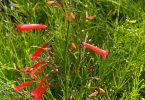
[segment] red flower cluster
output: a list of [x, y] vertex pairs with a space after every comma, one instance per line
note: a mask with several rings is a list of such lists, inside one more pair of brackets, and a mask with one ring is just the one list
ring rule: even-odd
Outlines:
[[39, 84], [31, 93], [31, 95], [35, 97], [33, 100], [40, 100], [40, 98], [41, 98], [43, 94], [49, 86], [50, 84], [45, 85], [43, 89], [42, 86], [48, 77], [48, 75], [45, 75]]
[[20, 72], [30, 72], [34, 69], [38, 68], [41, 64], [45, 64], [46, 63], [48, 59], [44, 59], [46, 60], [43, 60], [29, 67], [28, 67], [24, 70], [20, 70]]
[[[21, 71], [19, 72], [25, 73], [29, 73], [32, 78], [36, 78], [36, 76], [40, 74], [47, 66], [46, 62], [48, 61], [48, 58], [47, 58], [43, 60], [38, 62], [35, 64], [31, 66], [27, 67], [26, 68], [26, 69], [19, 70]], [[49, 76], [47, 75], [46, 74], [38, 85], [31, 93], [31, 94], [34, 98], [31, 100], [41, 100], [41, 98], [46, 90], [48, 89], [51, 84], [49, 83], [43, 86], [43, 85]], [[21, 31], [31, 30], [38, 29], [42, 29], [47, 28], [47, 26], [42, 24], [19, 24], [17, 27], [18, 30]], [[104, 50], [94, 46], [85, 42], [82, 42], [82, 45], [87, 48], [97, 53], [103, 57], [104, 59], [108, 56], [109, 52], [108, 50]], [[37, 60], [48, 45], [48, 42], [45, 43], [33, 53], [31, 55], [30, 53], [30, 58], [36, 61]], [[27, 81], [29, 82], [25, 82], [19, 85], [14, 87], [15, 92], [16, 91], [19, 91], [31, 84], [35, 82], [32, 81]], [[99, 92], [105, 94], [106, 92], [101, 88], [97, 88], [97, 90], [89, 95], [89, 97], [96, 96]], [[75, 18], [75, 14], [72, 12], [71, 11], [68, 15], [68, 17], [70, 20], [74, 20]], [[92, 20], [96, 19], [96, 15], [92, 16], [86, 16], [86, 20]], [[73, 42], [71, 46], [72, 46], [73, 49], [77, 48], [76, 47], [75, 43]], [[50, 2], [53, 3], [55, 2]], [[39, 67], [40, 66], [42, 67]]]
[[[19, 72], [26, 73], [30, 74], [30, 76], [34, 78], [42, 72], [47, 66], [46, 62], [50, 59], [47, 58], [43, 60], [38, 62], [35, 64], [31, 66], [27, 67], [26, 68], [26, 69], [19, 70], [21, 71]], [[31, 92], [31, 95], [35, 97], [31, 100], [41, 100], [41, 96], [42, 97], [44, 93], [51, 84], [50, 83], [46, 84], [42, 89], [42, 86], [48, 77], [48, 75], [45, 75], [39, 84], [34, 91]], [[47, 26], [42, 24], [19, 24], [17, 27], [19, 31], [31, 30], [36, 29], [40, 29], [47, 28]], [[47, 47], [48, 43], [48, 42], [44, 44], [39, 48], [34, 53], [30, 54], [30, 58], [34, 59], [32, 60], [37, 60], [40, 56], [45, 48]], [[31, 84], [35, 82], [32, 81], [27, 81], [29, 82], [25, 82], [19, 85], [14, 87], [15, 92], [16, 91], [19, 91]], [[40, 67], [38, 66], [43, 65]]]
[[[44, 93], [51, 84], [51, 83], [46, 84], [42, 89], [42, 86], [48, 77], [48, 75], [45, 75], [39, 84], [31, 93], [32, 97], [33, 96], [35, 97], [31, 100], [41, 100], [41, 96], [42, 97]], [[26, 82], [14, 87], [15, 92], [16, 91], [19, 91], [31, 84], [34, 82], [32, 81], [28, 81], [30, 82]]]
[[[42, 72], [45, 67], [47, 67], [46, 61], [47, 63], [48, 59], [47, 57], [46, 59], [39, 62], [29, 67], [26, 67], [25, 71], [24, 69], [20, 70], [21, 73], [26, 73], [30, 74], [32, 78], [34, 78]], [[41, 64], [42, 66], [40, 68], [39, 67]], [[42, 64], [43, 64], [44, 65], [42, 65]]]

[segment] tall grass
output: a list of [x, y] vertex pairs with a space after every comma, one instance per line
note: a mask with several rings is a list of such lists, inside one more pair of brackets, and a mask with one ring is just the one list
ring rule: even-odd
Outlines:
[[[145, 44], [145, 17], [144, 6], [145, 2], [142, 0], [66, 0], [60, 3], [56, 1], [56, 3], [51, 5], [47, 5], [47, 0], [10, 0], [10, 4], [13, 8], [12, 10], [4, 4], [0, 4], [4, 11], [0, 13], [0, 48], [0, 96], [1, 100], [12, 100], [29, 99], [31, 98], [29, 92], [36, 87], [35, 86], [31, 86], [19, 93], [13, 90], [13, 86], [27, 80], [28, 76], [20, 73], [19, 70], [31, 65], [35, 63], [29, 57], [30, 54], [36, 50], [35, 46], [41, 46], [45, 42], [49, 43], [48, 49], [50, 47], [54, 54], [53, 56], [46, 51], [41, 57], [41, 59], [49, 56], [54, 65], [58, 67], [58, 72], [51, 73], [51, 77], [50, 80], [54, 80], [52, 86], [48, 89], [43, 97], [44, 100], [46, 99], [67, 100], [71, 97], [75, 100], [82, 100], [89, 99], [88, 95], [96, 90], [96, 87], [102, 87], [106, 92], [106, 94], [99, 93], [96, 97], [89, 98], [95, 100], [101, 99], [106, 100], [140, 100], [144, 98], [145, 90], [144, 80], [145, 72], [144, 68], [145, 54], [144, 50]], [[42, 23], [48, 25], [48, 29], [44, 30], [39, 30], [20, 32], [15, 27], [20, 23]], [[82, 46], [80, 43], [84, 41], [104, 49], [109, 49], [110, 53], [106, 59], [104, 59], [99, 55]], [[48, 66], [38, 78], [41, 79], [46, 74], [50, 72], [53, 66], [48, 64]], [[85, 20], [86, 14], [91, 15], [95, 15], [97, 16], [95, 20]], [[69, 20], [68, 15], [69, 12], [73, 12], [76, 16], [75, 20]], [[76, 49], [71, 49], [71, 44], [73, 41], [76, 45]], [[95, 77], [100, 77], [102, 80], [96, 80]]]

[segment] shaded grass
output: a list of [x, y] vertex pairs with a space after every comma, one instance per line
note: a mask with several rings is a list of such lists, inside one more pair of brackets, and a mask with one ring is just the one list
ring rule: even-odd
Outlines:
[[[0, 50], [1, 54], [0, 59], [0, 87], [6, 91], [0, 91], [0, 95], [6, 95], [2, 97], [6, 100], [13, 98], [17, 98], [23, 96], [23, 93], [16, 93], [11, 87], [15, 84], [21, 83], [29, 77], [19, 73], [18, 70], [23, 69], [25, 64], [28, 66], [36, 63], [29, 59], [29, 54], [33, 52], [37, 49], [30, 46], [39, 46], [45, 42], [49, 42], [49, 47], [55, 52], [55, 56], [51, 58], [54, 63], [59, 67], [58, 73], [53, 73], [52, 77], [55, 81], [49, 91], [48, 89], [45, 95], [44, 94], [44, 99], [48, 98], [55, 99], [68, 99], [71, 95], [75, 99], [79, 100], [83, 99], [87, 99], [89, 94], [93, 92], [96, 88], [96, 86], [100, 87], [106, 90], [105, 96], [100, 93], [92, 99], [114, 100], [123, 99], [138, 100], [144, 97], [144, 59], [144, 42], [145, 38], [144, 33], [144, 20], [145, 16], [144, 9], [144, 1], [126, 0], [92, 0], [91, 2], [87, 0], [79, 1], [81, 0], [75, 1], [69, 0], [69, 5], [59, 5], [53, 4], [55, 5], [48, 6], [46, 0], [34, 2], [33, 0], [28, 2], [27, 0], [22, 1], [12, 0], [12, 3], [15, 9], [12, 10], [3, 5], [5, 12], [1, 12], [0, 15], [1, 20], [0, 23], [1, 38], [0, 43], [1, 48]], [[16, 25], [20, 23], [43, 23], [50, 27], [46, 30], [40, 30], [21, 32], [17, 32]], [[86, 41], [95, 45], [101, 48], [110, 50], [110, 54], [105, 60], [95, 53], [83, 47], [80, 43]], [[69, 21], [67, 15], [68, 12], [74, 12], [76, 15], [76, 19], [72, 21]], [[87, 12], [89, 16], [90, 15], [96, 15], [97, 17], [95, 20], [85, 21], [85, 16]], [[50, 68], [48, 68], [40, 75], [39, 79], [41, 79], [44, 75], [50, 71]], [[72, 50], [71, 46], [71, 42], [75, 42], [77, 48]], [[29, 88], [24, 90], [26, 92], [35, 88], [33, 85]], [[45, 52], [42, 56], [43, 58], [51, 55]], [[97, 82], [94, 78], [98, 76], [102, 79]], [[24, 95], [24, 99], [30, 98], [30, 94]], [[20, 82], [17, 78], [23, 78]]]

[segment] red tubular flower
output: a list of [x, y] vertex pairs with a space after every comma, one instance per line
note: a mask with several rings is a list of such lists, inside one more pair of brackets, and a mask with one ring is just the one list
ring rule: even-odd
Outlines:
[[34, 60], [37, 60], [40, 55], [44, 49], [45, 49], [48, 44], [48, 42], [44, 44], [39, 48], [39, 49], [34, 52], [35, 53], [30, 54], [30, 58]]
[[101, 80], [101, 78], [99, 77], [94, 78], [97, 80]]
[[98, 93], [98, 91], [96, 91], [92, 93], [88, 96], [90, 97], [93, 97], [97, 95]]
[[47, 26], [43, 24], [18, 24], [17, 29], [20, 31], [30, 30], [37, 29], [42, 29], [47, 28]]
[[30, 82], [26, 82], [17, 86], [14, 87], [15, 92], [16, 91], [19, 91], [26, 87], [27, 86], [33, 83], [33, 81], [28, 81]]
[[94, 46], [84, 42], [82, 43], [83, 45], [84, 46], [92, 50], [93, 51], [97, 52], [99, 54], [104, 58], [106, 58], [106, 57], [109, 53], [109, 51], [107, 50], [103, 50]]
[[35, 74], [35, 75], [39, 75], [42, 71], [42, 69], [43, 71], [45, 67], [47, 67], [46, 63], [45, 65], [41, 66], [41, 68], [36, 71]]
[[35, 72], [31, 72], [30, 74], [32, 78], [34, 78], [42, 72], [47, 65], [46, 64], [42, 66], [40, 66], [42, 67]]
[[47, 4], [50, 5], [56, 2], [54, 1], [48, 1]]
[[105, 90], [101, 88], [98, 88], [99, 92], [104, 93], [102, 94], [106, 94]]
[[44, 86], [45, 87], [41, 89], [40, 93], [36, 96], [34, 96], [36, 97], [31, 100], [41, 100], [41, 96], [42, 97], [44, 93], [50, 85], [51, 84], [48, 84]]
[[96, 15], [92, 15], [94, 16], [87, 16], [86, 19], [91, 20], [92, 20], [96, 19]]
[[46, 80], [48, 77], [48, 75], [45, 75], [39, 84], [36, 88], [37, 89], [34, 89], [31, 93], [31, 95], [37, 97], [41, 89], [43, 84]]
[[20, 72], [30, 72], [34, 69], [39, 67], [40, 65], [45, 63], [47, 60], [46, 58], [45, 60], [43, 60], [29, 67], [28, 67], [24, 70], [20, 70]]
[[22, 73], [26, 72], [26, 70], [22, 70], [24, 69], [20, 70], [18, 70]]
[[76, 47], [75, 43], [72, 43], [72, 48], [75, 49]]
[[39, 67], [40, 65], [45, 63], [47, 61], [44, 60], [42, 61], [41, 61], [35, 64], [34, 65], [27, 68], [26, 67], [26, 71], [30, 72], [34, 69]]
[[68, 15], [68, 16], [70, 20], [74, 20], [75, 18], [75, 14], [72, 12], [71, 11]]

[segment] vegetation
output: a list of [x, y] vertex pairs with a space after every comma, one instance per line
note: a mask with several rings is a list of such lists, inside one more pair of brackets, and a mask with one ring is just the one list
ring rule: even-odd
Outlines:
[[[30, 91], [34, 90], [39, 82], [46, 74], [50, 75], [46, 83], [52, 82], [51, 86], [47, 89], [42, 98], [42, 100], [82, 100], [141, 100], [145, 100], [145, 67], [144, 69], [145, 61], [145, 6], [145, 1], [141, 0], [63, 0], [58, 0], [51, 4], [48, 3], [48, 0], [9, 0], [9, 3], [0, 3], [1, 7], [0, 18], [0, 57], [0, 96], [1, 100], [10, 100], [31, 99]], [[20, 70], [32, 65], [46, 58], [47, 56], [49, 59], [46, 68], [38, 75], [36, 79], [33, 79], [28, 75], [19, 71]], [[21, 32], [17, 30], [17, 25], [22, 23], [39, 23], [47, 25], [47, 29], [23, 31]], [[106, 59], [103, 58], [95, 52], [83, 46], [81, 42], [87, 42], [105, 50], [109, 49], [109, 53]], [[47, 49], [43, 52], [37, 61], [33, 61], [29, 56], [47, 41], [48, 43]], [[13, 89], [14, 86], [31, 80], [35, 80], [34, 84], [29, 86], [18, 92]], [[98, 87], [105, 90], [105, 94], [99, 93], [93, 97], [88, 96], [95, 91], [98, 91]], [[70, 19], [68, 15], [71, 11], [75, 15], [75, 19]], [[96, 15], [96, 19], [86, 19], [86, 16], [93, 16]], [[75, 43], [76, 48], [72, 48], [72, 43]]]

